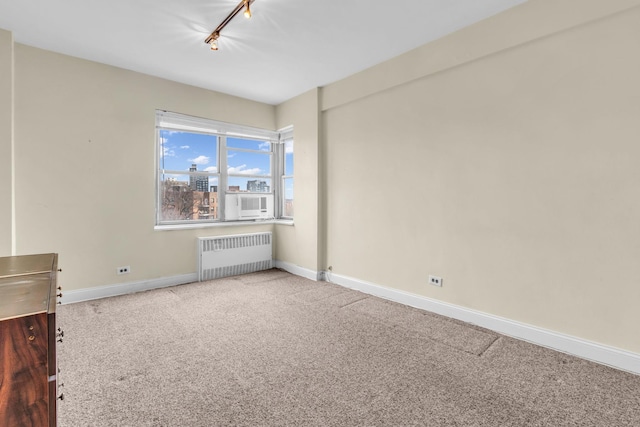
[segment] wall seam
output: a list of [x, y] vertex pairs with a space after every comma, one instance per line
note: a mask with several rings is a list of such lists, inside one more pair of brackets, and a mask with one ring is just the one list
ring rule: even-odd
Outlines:
[[9, 119], [10, 125], [10, 168], [11, 172], [10, 177], [10, 185], [11, 199], [10, 203], [11, 209], [10, 215], [11, 225], [11, 255], [17, 255], [16, 228], [16, 184], [15, 161], [15, 42], [13, 32], [10, 32], [10, 64], [9, 68], [10, 78], [10, 115]]

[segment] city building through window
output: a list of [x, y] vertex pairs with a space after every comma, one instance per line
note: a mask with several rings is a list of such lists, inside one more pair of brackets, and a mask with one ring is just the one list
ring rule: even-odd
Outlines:
[[157, 225], [205, 222], [243, 221], [257, 221], [279, 218], [293, 219], [293, 129], [289, 128], [279, 131], [272, 131], [221, 122], [158, 110], [156, 114], [156, 132], [158, 157], [157, 180]]

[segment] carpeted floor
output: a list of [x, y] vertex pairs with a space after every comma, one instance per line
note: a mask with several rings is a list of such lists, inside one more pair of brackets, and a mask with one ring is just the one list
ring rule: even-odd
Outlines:
[[369, 296], [328, 283], [315, 282], [276, 270], [58, 307], [58, 322], [66, 334], [58, 352], [65, 399], [59, 402], [59, 426], [64, 427], [92, 426], [521, 426], [640, 426], [640, 377], [512, 339], [481, 328]]

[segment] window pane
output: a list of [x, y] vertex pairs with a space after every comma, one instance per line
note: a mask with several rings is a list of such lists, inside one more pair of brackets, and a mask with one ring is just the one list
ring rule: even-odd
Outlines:
[[228, 192], [271, 192], [271, 179], [258, 178], [230, 177], [228, 177]]
[[214, 135], [208, 135], [193, 133], [176, 131], [160, 130], [160, 142], [161, 146], [160, 167], [165, 170], [188, 171], [193, 168], [199, 171], [218, 173], [218, 137]]
[[246, 139], [230, 137], [227, 137], [227, 148], [237, 148], [254, 150], [267, 152], [271, 152], [271, 144], [267, 141], [263, 141]]
[[284, 195], [283, 200], [284, 204], [283, 209], [283, 216], [288, 217], [294, 217], [294, 193], [293, 178], [284, 178]]
[[[177, 175], [163, 174], [161, 180], [160, 199], [160, 221], [166, 221], [218, 219], [218, 177], [214, 176], [182, 175]], [[205, 182], [207, 185], [206, 189], [204, 186]]]
[[266, 153], [258, 153], [238, 151], [229, 149], [227, 152], [227, 171], [229, 175], [271, 176], [271, 155]]
[[285, 159], [284, 175], [292, 176], [294, 172], [293, 151], [293, 140], [289, 140], [284, 143]]

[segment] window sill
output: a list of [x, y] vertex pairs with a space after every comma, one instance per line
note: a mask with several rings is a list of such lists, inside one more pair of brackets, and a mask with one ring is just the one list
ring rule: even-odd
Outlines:
[[175, 224], [159, 225], [154, 226], [154, 230], [161, 231], [196, 229], [207, 228], [230, 227], [237, 227], [252, 226], [268, 224], [275, 224], [293, 226], [294, 222], [293, 220], [275, 219], [269, 220], [241, 221], [218, 222], [214, 223]]

